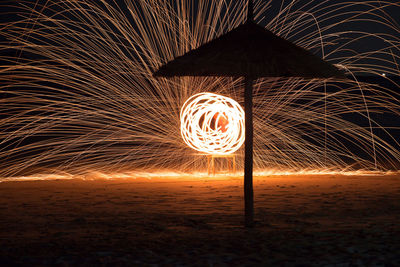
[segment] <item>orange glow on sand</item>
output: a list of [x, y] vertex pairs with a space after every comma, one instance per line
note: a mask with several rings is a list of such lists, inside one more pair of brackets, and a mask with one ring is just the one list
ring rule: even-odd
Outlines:
[[[213, 176], [208, 175], [207, 172], [182, 172], [171, 170], [162, 170], [144, 171], [139, 170], [135, 171], [131, 171], [110, 173], [96, 171], [92, 171], [85, 174], [77, 175], [66, 173], [43, 173], [35, 175], [1, 178], [0, 182], [15, 181], [55, 180], [69, 180], [73, 179], [88, 180], [107, 180], [130, 179], [143, 179], [165, 181], [170, 179], [177, 180], [191, 180], [195, 181], [199, 179], [214, 180], [219, 180], [242, 179], [243, 175], [243, 172], [230, 173], [220, 173]], [[260, 178], [284, 176], [291, 176], [293, 177], [305, 175], [310, 177], [323, 175], [328, 176], [387, 176], [400, 175], [400, 171], [375, 171], [367, 170], [345, 171], [339, 171], [319, 169], [314, 169], [293, 171], [287, 170], [288, 171], [271, 169], [269, 170], [259, 170], [254, 172], [255, 179]]]

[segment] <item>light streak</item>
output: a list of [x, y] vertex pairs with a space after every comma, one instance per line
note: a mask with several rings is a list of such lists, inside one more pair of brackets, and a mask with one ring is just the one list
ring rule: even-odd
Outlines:
[[181, 122], [181, 135], [186, 144], [192, 148], [198, 151], [210, 154], [231, 154], [238, 150], [242, 145], [244, 141], [244, 112], [241, 106], [233, 99], [220, 95], [212, 93], [199, 93], [189, 98], [184, 104], [181, 110], [180, 116]]
[[[241, 79], [221, 78], [154, 79], [151, 72], [168, 61], [232, 29], [245, 21], [247, 1], [209, 0], [202, 1], [188, 0], [131, 0], [117, 1], [124, 6], [118, 6], [115, 1], [67, 0], [63, 1], [49, 0], [32, 5], [27, 1], [11, 1], [16, 5], [22, 3], [18, 21], [0, 26], [0, 35], [6, 42], [0, 43], [0, 153], [1, 177], [53, 172], [60, 173], [82, 174], [94, 170], [104, 173], [122, 173], [127, 170], [147, 169], [160, 171], [164, 169], [186, 172], [206, 169], [205, 159], [194, 154], [180, 136], [180, 108], [189, 97], [201, 92], [211, 92], [230, 97], [242, 104], [243, 87]], [[375, 169], [375, 160], [378, 169], [399, 168], [400, 155], [399, 144], [386, 125], [382, 125], [377, 116], [400, 117], [399, 93], [394, 89], [364, 82], [350, 81], [341, 84], [334, 81], [260, 79], [255, 82], [254, 99], [254, 166], [256, 171], [336, 170]], [[397, 1], [309, 1], [285, 0], [281, 2], [281, 8], [274, 13], [270, 1], [257, 0], [255, 4], [255, 19], [257, 23], [307, 49], [355, 75], [364, 74], [379, 76], [397, 89], [399, 85], [390, 77], [399, 76], [400, 48], [400, 31], [398, 23], [386, 12], [386, 8], [399, 8]], [[236, 151], [238, 170], [244, 165], [240, 149]], [[371, 33], [371, 24], [379, 26], [382, 31]], [[370, 41], [380, 45], [379, 50], [368, 45]]]

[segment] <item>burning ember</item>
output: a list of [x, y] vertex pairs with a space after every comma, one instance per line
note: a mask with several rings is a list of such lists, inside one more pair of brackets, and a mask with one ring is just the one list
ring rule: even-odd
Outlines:
[[233, 99], [220, 95], [212, 93], [199, 93], [189, 98], [184, 104], [181, 110], [180, 116], [181, 120], [181, 134], [186, 144], [195, 150], [209, 154], [231, 154], [238, 150], [244, 142], [244, 112], [240, 105]]

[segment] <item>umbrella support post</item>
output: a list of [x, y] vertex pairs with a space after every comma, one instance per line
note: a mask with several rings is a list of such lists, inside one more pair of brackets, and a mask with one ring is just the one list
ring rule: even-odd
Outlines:
[[252, 101], [253, 95], [253, 79], [247, 76], [244, 78], [245, 88], [244, 94], [245, 118], [245, 144], [244, 177], [244, 189], [245, 211], [245, 227], [250, 228], [254, 226], [254, 221], [253, 186], [253, 116], [252, 112], [253, 100]]

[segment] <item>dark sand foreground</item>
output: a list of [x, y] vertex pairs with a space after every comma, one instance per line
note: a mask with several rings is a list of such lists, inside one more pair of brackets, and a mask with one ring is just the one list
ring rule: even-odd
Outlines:
[[94, 180], [72, 180], [5, 182], [0, 183], [0, 266], [10, 266], [17, 264], [33, 266], [53, 265], [66, 266], [166, 266], [187, 265], [208, 266], [400, 266], [400, 175], [376, 176], [359, 176], [321, 175], [302, 176], [292, 175], [254, 178], [257, 227], [253, 229], [242, 228], [243, 214], [242, 178], [193, 178]]

